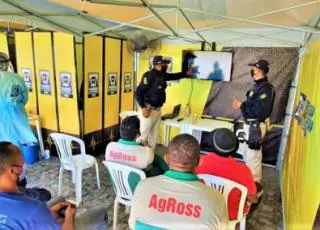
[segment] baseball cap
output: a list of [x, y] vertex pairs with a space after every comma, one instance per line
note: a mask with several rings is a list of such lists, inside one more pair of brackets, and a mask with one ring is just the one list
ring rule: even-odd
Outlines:
[[258, 68], [264, 72], [265, 74], [269, 72], [269, 62], [263, 59], [258, 60], [256, 63], [251, 63], [247, 64], [250, 66], [254, 66]]
[[239, 142], [235, 134], [230, 130], [226, 128], [218, 128], [220, 129], [216, 129], [210, 134], [211, 136], [211, 142], [210, 144], [213, 151], [218, 154], [224, 156], [228, 156], [236, 152], [239, 146]]
[[168, 59], [163, 58], [163, 56], [155, 56], [153, 59], [153, 65], [161, 64], [165, 63], [169, 64], [171, 61]]

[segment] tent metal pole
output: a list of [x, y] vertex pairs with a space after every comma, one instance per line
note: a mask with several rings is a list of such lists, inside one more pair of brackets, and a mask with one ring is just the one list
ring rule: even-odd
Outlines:
[[[314, 1], [307, 3], [305, 3], [289, 7], [287, 7], [263, 13], [246, 18], [244, 19], [249, 19], [249, 20], [271, 15], [285, 12], [300, 8], [304, 7], [309, 6], [320, 3], [320, 0], [316, 0], [318, 1]], [[217, 28], [224, 26], [233, 24], [237, 22], [238, 21], [232, 20], [228, 21], [230, 22], [226, 22], [218, 24], [213, 26], [209, 26], [197, 29], [196, 31], [200, 31], [212, 29]], [[188, 32], [181, 35], [186, 35], [194, 32]]]
[[[183, 10], [184, 9], [179, 8], [179, 10], [192, 29], [194, 32], [196, 29], [185, 13]], [[203, 40], [202, 41], [206, 42], [207, 44], [211, 45], [199, 32], [195, 32], [198, 36], [199, 37]]]
[[45, 18], [34, 12], [26, 9], [16, 4], [12, 3], [13, 2], [8, 0], [4, 0], [2, 1], [16, 8], [25, 12], [26, 13], [30, 14], [30, 16], [36, 16], [34, 17], [38, 18], [43, 21], [47, 24], [52, 26], [59, 30], [65, 31], [65, 32], [73, 34], [78, 36], [82, 36], [82, 34], [71, 30], [70, 29], [63, 26], [46, 18]]
[[179, 37], [179, 34], [164, 20], [159, 13], [158, 13], [144, 0], [140, 0], [143, 4], [146, 7], [162, 22], [173, 34], [174, 36]]
[[289, 136], [291, 123], [294, 110], [294, 105], [296, 97], [297, 90], [299, 78], [300, 78], [300, 70], [302, 62], [302, 57], [305, 51], [305, 44], [299, 51], [299, 59], [296, 70], [294, 79], [292, 81], [290, 87], [289, 97], [287, 105], [285, 118], [283, 131], [282, 133], [281, 142], [278, 154], [276, 169], [279, 170], [281, 169], [283, 164], [283, 160], [285, 153], [288, 137]]
[[[122, 6], [135, 7], [144, 7], [146, 6], [142, 3], [130, 2], [119, 1], [109, 0], [86, 0], [89, 2], [97, 4], [114, 5]], [[177, 9], [177, 7], [173, 5], [157, 4], [150, 4], [148, 5], [154, 8], [162, 8], [173, 9]]]
[[[112, 30], [120, 28], [126, 26], [133, 26], [131, 27], [137, 26], [132, 24], [151, 18], [156, 16], [153, 14], [151, 15], [146, 16], [130, 21], [125, 23], [121, 23], [118, 25], [103, 29], [103, 30], [92, 33], [87, 34], [86, 36], [91, 36], [106, 32]], [[159, 13], [160, 15], [175, 11], [175, 9], [170, 9]], [[153, 30], [155, 29], [149, 28]], [[168, 34], [167, 32], [166, 34]], [[170, 32], [169, 34], [171, 34]], [[162, 32], [163, 34], [163, 31]]]
[[[204, 14], [216, 17], [233, 20], [241, 22], [246, 22], [260, 25], [264, 25], [270, 27], [281, 28], [294, 31], [304, 32], [308, 32], [314, 34], [320, 34], [320, 30], [312, 27], [303, 27], [301, 28], [297, 27], [293, 27], [275, 24], [269, 23], [264, 22], [255, 20], [242, 18], [238, 17], [226, 16], [217, 14], [213, 14], [209, 12], [205, 12], [205, 11], [187, 8], [182, 8], [183, 10], [201, 14]], [[207, 29], [201, 28], [203, 29], [199, 29], [198, 32], [205, 30]]]

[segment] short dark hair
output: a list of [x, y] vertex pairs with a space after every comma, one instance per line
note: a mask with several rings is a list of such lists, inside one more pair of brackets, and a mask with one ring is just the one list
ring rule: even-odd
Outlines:
[[136, 116], [128, 116], [130, 117], [126, 117], [121, 123], [120, 128], [120, 135], [122, 139], [129, 141], [134, 141], [140, 133], [140, 121], [138, 117]]
[[5, 142], [0, 142], [0, 174], [1, 176], [4, 172], [4, 169], [9, 165], [14, 164], [15, 156], [16, 156], [16, 152], [14, 147], [16, 147], [16, 146], [9, 142], [7, 142], [3, 141]]
[[171, 161], [181, 165], [193, 167], [197, 165], [200, 153], [200, 146], [197, 140], [192, 136], [188, 134], [181, 134], [173, 138], [168, 147], [168, 151], [170, 156]]

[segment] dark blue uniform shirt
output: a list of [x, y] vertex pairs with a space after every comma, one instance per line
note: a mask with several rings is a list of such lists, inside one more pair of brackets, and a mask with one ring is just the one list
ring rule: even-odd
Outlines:
[[275, 96], [275, 92], [273, 87], [268, 81], [267, 77], [264, 78], [256, 81], [255, 80], [255, 84], [253, 88], [247, 92], [247, 100], [243, 102], [240, 108], [242, 112], [243, 117], [246, 119], [256, 119], [261, 122], [265, 121], [270, 115], [272, 111]]
[[174, 80], [178, 80], [187, 76], [182, 73], [168, 73], [160, 72], [154, 69], [151, 70], [144, 73], [144, 74], [140, 83], [135, 92], [135, 97], [141, 108], [145, 108], [147, 103], [148, 104], [155, 108], [162, 107], [166, 100], [166, 94], [165, 92], [167, 85], [166, 81]]

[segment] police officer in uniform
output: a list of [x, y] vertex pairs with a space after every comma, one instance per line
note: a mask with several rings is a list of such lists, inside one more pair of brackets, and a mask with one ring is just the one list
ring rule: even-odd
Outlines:
[[162, 56], [155, 56], [153, 60], [153, 68], [149, 71], [145, 72], [139, 85], [136, 89], [135, 96], [136, 99], [141, 108], [142, 115], [140, 115], [141, 127], [140, 126], [141, 135], [137, 141], [142, 143], [147, 144], [152, 148], [156, 148], [157, 141], [159, 134], [160, 129], [161, 113], [161, 108], [166, 100], [166, 95], [165, 91], [167, 86], [167, 81], [178, 80], [192, 75], [192, 70], [188, 69], [186, 73], [166, 73], [167, 66], [170, 62], [169, 60], [165, 60]]
[[243, 154], [244, 159], [251, 170], [258, 189], [261, 188], [262, 170], [261, 161], [262, 163], [262, 153], [261, 146], [262, 140], [266, 132], [266, 127], [265, 122], [269, 117], [272, 112], [275, 95], [274, 87], [269, 83], [266, 75], [269, 71], [269, 63], [265, 60], [260, 60], [257, 62], [248, 65], [252, 67], [251, 71], [251, 75], [255, 82], [255, 86], [246, 93], [247, 100], [243, 102], [235, 99], [233, 100], [232, 105], [233, 109], [240, 109], [245, 120], [244, 131], [246, 143], [246, 147]]

